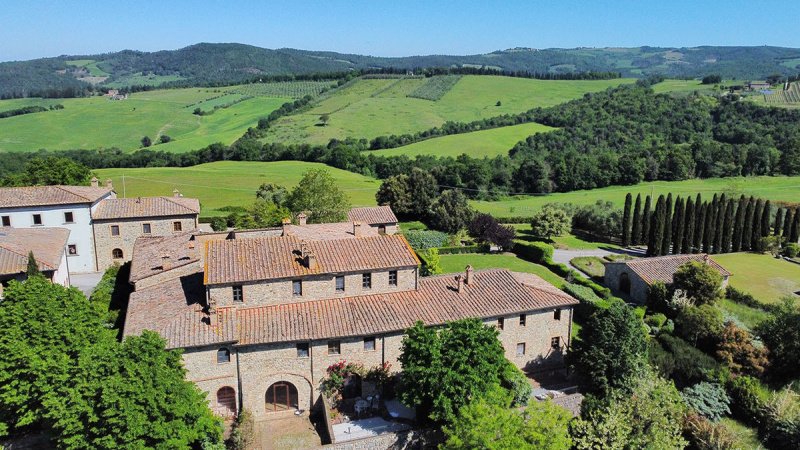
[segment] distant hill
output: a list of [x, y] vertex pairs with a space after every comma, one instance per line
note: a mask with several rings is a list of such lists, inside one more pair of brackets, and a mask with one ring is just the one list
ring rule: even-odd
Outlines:
[[64, 56], [26, 61], [0, 63], [0, 98], [35, 96], [66, 97], [85, 95], [90, 86], [109, 88], [137, 85], [159, 85], [169, 82], [190, 85], [231, 84], [265, 76], [320, 73], [372, 68], [486, 67], [506, 71], [523, 71], [545, 73], [598, 72], [617, 71], [624, 77], [639, 77], [656, 74], [672, 77], [700, 77], [716, 73], [727, 79], [747, 80], [762, 79], [774, 74], [794, 75], [800, 72], [800, 49], [777, 47], [728, 47], [708, 46], [685, 48], [659, 48], [655, 47], [548, 49], [517, 48], [476, 55], [432, 55], [390, 58], [330, 52], [289, 49], [268, 49], [242, 44], [217, 44], [201, 43], [177, 50], [152, 52], [126, 50], [109, 54]]

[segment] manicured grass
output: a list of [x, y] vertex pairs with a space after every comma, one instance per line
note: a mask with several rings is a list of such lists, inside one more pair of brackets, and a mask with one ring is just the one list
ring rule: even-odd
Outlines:
[[727, 417], [725, 417], [719, 420], [726, 428], [736, 436], [740, 448], [751, 450], [761, 450], [765, 448], [758, 438], [758, 430], [750, 427], [734, 419]]
[[500, 155], [508, 156], [508, 151], [517, 143], [534, 134], [550, 131], [554, 129], [550, 127], [536, 123], [523, 124], [493, 129], [453, 135], [430, 139], [409, 145], [391, 149], [373, 151], [369, 153], [382, 156], [390, 156], [405, 155], [413, 158], [418, 155], [428, 155], [457, 157], [462, 154], [466, 154], [472, 157], [492, 157]]
[[[543, 241], [559, 249], [570, 250], [587, 250], [610, 249], [616, 249], [621, 247], [614, 244], [599, 242], [588, 241], [569, 233], [564, 235], [551, 238], [551, 240]], [[517, 240], [529, 241], [540, 240], [530, 234], [531, 225], [527, 223], [522, 224], [505, 224], [512, 227], [517, 231]]]
[[[32, 151], [44, 148], [52, 150], [106, 148], [116, 147], [125, 150], [134, 150], [141, 146], [140, 139], [147, 135], [155, 142], [160, 135], [167, 134], [174, 140], [170, 143], [154, 146], [154, 149], [177, 152], [199, 149], [215, 142], [230, 144], [243, 135], [247, 128], [255, 125], [260, 117], [264, 117], [289, 99], [283, 98], [255, 97], [203, 117], [192, 114], [193, 108], [189, 106], [224, 93], [218, 89], [193, 88], [189, 89], [159, 90], [131, 94], [127, 100], [113, 101], [101, 96], [85, 98], [49, 100], [43, 101], [38, 99], [0, 100], [0, 111], [28, 105], [48, 106], [57, 103], [62, 104], [65, 109], [25, 115], [0, 120], [0, 151]], [[213, 105], [202, 109], [213, 109]]]
[[[202, 208], [201, 216], [227, 215], [218, 209], [225, 206], [247, 206], [254, 202], [257, 188], [263, 183], [275, 183], [293, 188], [307, 170], [317, 168], [326, 168], [336, 179], [340, 188], [348, 194], [353, 206], [375, 206], [374, 194], [379, 184], [375, 179], [320, 164], [294, 161], [270, 162], [245, 162], [223, 161], [184, 168], [103, 169], [94, 171], [101, 180], [112, 178], [117, 195], [130, 197], [143, 196], [171, 196], [173, 189], [177, 189], [186, 196], [200, 198]], [[125, 175], [124, 184], [121, 176]]]
[[516, 196], [497, 201], [473, 201], [473, 206], [480, 211], [502, 217], [529, 216], [547, 203], [565, 202], [580, 205], [592, 204], [601, 199], [611, 201], [621, 208], [627, 193], [657, 196], [661, 194], [686, 195], [694, 196], [698, 193], [709, 199], [716, 193], [725, 193], [729, 196], [737, 197], [742, 194], [755, 196], [775, 201], [800, 202], [800, 176], [792, 177], [744, 177], [697, 179], [672, 182], [664, 181], [642, 183], [632, 186], [615, 186], [598, 189], [568, 192], [539, 196]]
[[474, 269], [504, 268], [512, 271], [530, 273], [537, 275], [546, 281], [560, 288], [564, 285], [565, 280], [543, 266], [529, 262], [510, 254], [459, 254], [455, 255], [440, 255], [441, 267], [445, 273], [457, 273], [462, 272], [467, 265], [472, 265]]
[[591, 277], [602, 279], [605, 273], [605, 266], [601, 258], [593, 256], [589, 256], [587, 257], [576, 257], [570, 260], [571, 264], [583, 272]]
[[769, 317], [769, 313], [762, 310], [737, 303], [727, 299], [723, 299], [718, 304], [725, 314], [727, 316], [733, 316], [750, 330], [754, 329], [754, 327], [764, 320]]
[[420, 221], [411, 221], [409, 222], [399, 222], [399, 228], [401, 232], [413, 230], [426, 230], [428, 229], [427, 225]]
[[[503, 114], [520, 113], [536, 107], [548, 107], [579, 97], [588, 92], [602, 91], [606, 88], [635, 81], [628, 79], [578, 81], [553, 81], [491, 76], [463, 76], [440, 100], [433, 101], [407, 97], [428, 80], [418, 78], [406, 79], [361, 79], [325, 98], [311, 109], [281, 119], [271, 127], [265, 140], [271, 142], [327, 144], [331, 138], [343, 139], [349, 137], [370, 139], [382, 135], [411, 133], [442, 125], [446, 121], [470, 121], [497, 116]], [[323, 114], [329, 114], [330, 120], [326, 126], [320, 126], [319, 117]], [[499, 100], [502, 106], [495, 106]]]
[[713, 255], [714, 259], [733, 274], [730, 278], [730, 284], [736, 288], [749, 293], [759, 300], [772, 303], [778, 302], [782, 297], [788, 296], [798, 298], [794, 292], [800, 291], [800, 265], [774, 258], [769, 255], [749, 253], [732, 253], [728, 254]]

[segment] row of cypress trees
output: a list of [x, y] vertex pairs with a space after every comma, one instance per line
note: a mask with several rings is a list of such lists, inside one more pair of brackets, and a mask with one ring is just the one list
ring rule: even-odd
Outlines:
[[800, 237], [800, 208], [788, 208], [778, 207], [773, 218], [771, 201], [742, 195], [738, 200], [715, 194], [710, 201], [704, 201], [699, 193], [694, 197], [675, 197], [671, 194], [658, 196], [654, 206], [649, 195], [645, 197], [643, 207], [641, 194], [637, 194], [634, 204], [631, 193], [627, 193], [623, 214], [622, 235], [623, 246], [647, 245], [647, 256], [689, 253], [722, 253], [755, 250], [761, 250], [762, 238], [774, 235], [779, 241], [797, 242]]

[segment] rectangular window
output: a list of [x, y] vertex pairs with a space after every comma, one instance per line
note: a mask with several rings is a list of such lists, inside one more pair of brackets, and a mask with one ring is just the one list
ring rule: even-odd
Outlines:
[[389, 285], [392, 286], [397, 286], [398, 282], [398, 272], [395, 270], [391, 271], [389, 271]]
[[33, 213], [32, 218], [33, 225], [42, 225], [42, 219], [41, 214], [34, 214]]
[[554, 349], [560, 349], [561, 345], [560, 344], [560, 337], [555, 337], [551, 338], [551, 347]]
[[78, 247], [74, 244], [69, 244], [68, 247], [68, 254], [69, 256], [73, 256], [78, 255], [77, 248]]
[[73, 212], [64, 212], [64, 222], [67, 223], [74, 223], [74, 217]]
[[526, 351], [526, 344], [524, 343], [518, 343], [516, 349], [516, 356], [524, 356]]
[[335, 288], [336, 292], [344, 292], [345, 290], [345, 277], [343, 276], [336, 276], [335, 279]]
[[554, 312], [554, 320], [561, 320], [561, 309], [556, 309]]
[[295, 296], [302, 296], [302, 281], [300, 280], [295, 280], [292, 282], [293, 294]]
[[242, 303], [243, 301], [243, 286], [239, 285], [237, 285], [232, 287], [233, 301], [238, 303]]
[[5, 227], [10, 227], [11, 225], [11, 220], [10, 216], [2, 216], [2, 226]]
[[110, 227], [111, 235], [114, 236], [119, 236], [120, 234], [120, 227], [117, 225], [111, 225]]
[[145, 224], [142, 224], [142, 232], [145, 234], [151, 234], [151, 224], [147, 223], [143, 223]]
[[182, 226], [181, 222], [177, 221], [175, 222], [173, 222], [173, 231], [178, 232], [182, 231]]
[[333, 341], [328, 341], [328, 354], [331, 355], [337, 355], [341, 354], [341, 342], [337, 340], [331, 340]]
[[500, 317], [502, 318], [498, 318], [497, 323], [497, 327], [499, 330], [503, 330], [504, 328], [504, 318]]
[[371, 289], [371, 273], [366, 273], [362, 274], [362, 288], [365, 289]]
[[297, 357], [300, 358], [305, 358], [309, 357], [309, 344], [307, 343], [300, 343], [296, 345], [297, 351]]
[[376, 347], [375, 345], [376, 343], [376, 338], [374, 337], [366, 337], [368, 338], [364, 338], [364, 351], [374, 351]]
[[521, 314], [519, 318], [519, 325], [523, 327], [526, 326], [526, 316], [525, 314]]
[[378, 226], [378, 230], [379, 234], [383, 235], [386, 234], [386, 225], [382, 224]]

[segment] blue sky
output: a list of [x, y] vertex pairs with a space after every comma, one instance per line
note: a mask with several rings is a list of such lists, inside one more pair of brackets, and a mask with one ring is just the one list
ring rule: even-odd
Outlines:
[[507, 1], [492, 0], [474, 1], [359, 1], [242, 1], [164, 0], [158, 1], [4, 0], [0, 6], [0, 61], [26, 59], [64, 54], [89, 54], [131, 49], [149, 51], [180, 48], [198, 42], [238, 42], [270, 48], [286, 47], [388, 56], [427, 54], [474, 54], [518, 46], [539, 48], [560, 47], [742, 45], [769, 45], [799, 47], [800, 2], [792, 1], [615, 0]]

